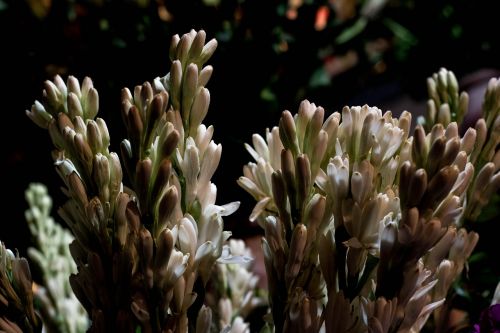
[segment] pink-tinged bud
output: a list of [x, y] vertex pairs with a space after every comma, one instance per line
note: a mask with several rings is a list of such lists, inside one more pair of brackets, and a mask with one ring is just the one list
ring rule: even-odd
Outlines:
[[109, 132], [107, 126], [105, 122], [102, 118], [97, 118], [96, 121], [95, 121], [98, 127], [102, 142], [102, 149], [105, 150], [109, 147], [110, 141], [110, 137]]
[[304, 140], [303, 144], [304, 148], [303, 151], [309, 155], [311, 155], [317, 140], [317, 137], [321, 128], [323, 124], [324, 116], [324, 110], [322, 107], [318, 107], [314, 112], [306, 127], [304, 136]]
[[187, 33], [183, 34], [177, 46], [176, 53], [176, 59], [177, 59], [182, 63], [184, 68], [187, 64], [187, 56], [190, 48], [194, 38], [193, 34]]
[[208, 82], [210, 79], [212, 75], [213, 71], [213, 67], [209, 65], [207, 65], [200, 71], [198, 81], [199, 86], [207, 86]]
[[170, 75], [170, 97], [172, 104], [173, 109], [176, 111], [181, 111], [181, 102], [180, 97], [181, 99], [182, 83], [182, 63], [178, 60], [174, 60], [171, 66]]
[[195, 64], [191, 63], [187, 67], [184, 73], [182, 85], [182, 98], [181, 109], [183, 121], [187, 125], [190, 118], [191, 107], [197, 90], [198, 84], [198, 68]]
[[197, 130], [198, 126], [202, 123], [205, 118], [207, 114], [210, 102], [210, 94], [207, 88], [201, 88], [194, 98], [189, 116], [189, 135], [194, 136]]
[[426, 170], [430, 178], [437, 172], [446, 147], [446, 137], [442, 136], [433, 141], [432, 145], [428, 154], [427, 161]]
[[404, 212], [403, 218], [400, 225], [398, 232], [398, 242], [402, 244], [410, 244], [414, 241], [416, 234], [419, 222], [419, 213], [417, 208], [413, 207]]
[[77, 159], [80, 160], [87, 169], [86, 172], [90, 173], [92, 166], [93, 153], [90, 147], [81, 134], [77, 133], [74, 137], [73, 139], [73, 143]]
[[171, 38], [171, 41], [169, 51], [169, 57], [172, 62], [177, 59], [176, 56], [176, 52], [178, 44], [180, 40], [178, 33]]
[[128, 205], [130, 201], [130, 197], [126, 194], [120, 193], [118, 197], [117, 197], [115, 213], [116, 229], [116, 236], [119, 242], [122, 247], [126, 245], [127, 237], [129, 232], [127, 215], [126, 214], [127, 205]]
[[[150, 83], [146, 81], [141, 87], [140, 92], [140, 98], [141, 104], [143, 109], [142, 112], [149, 112], [152, 110], [145, 110], [151, 102], [153, 98], [154, 93], [152, 87]], [[144, 114], [144, 115], [146, 119], [149, 115]]]
[[312, 184], [311, 175], [310, 164], [307, 155], [300, 154], [296, 160], [296, 173], [297, 195], [297, 206], [301, 207], [305, 205], [305, 201], [307, 198], [310, 192]]
[[285, 148], [291, 150], [294, 156], [298, 156], [299, 150], [297, 138], [297, 134], [295, 124], [293, 117], [289, 111], [283, 111], [281, 118], [279, 122], [279, 130], [280, 138]]
[[159, 235], [156, 240], [157, 245], [155, 258], [154, 265], [155, 284], [163, 282], [162, 279], [166, 277], [168, 264], [170, 260], [171, 254], [173, 250], [174, 244], [174, 239], [172, 233], [169, 229], [164, 229]]
[[[413, 207], [418, 206], [427, 188], [427, 174], [424, 169], [418, 169], [413, 173], [407, 192], [408, 198], [407, 207]], [[400, 189], [403, 191], [406, 189]]]
[[73, 93], [76, 94], [78, 98], [81, 98], [82, 97], [81, 93], [80, 84], [78, 80], [73, 76], [69, 76], [67, 80], [68, 95], [69, 93]]
[[167, 226], [171, 216], [174, 211], [179, 199], [178, 196], [178, 192], [175, 186], [170, 186], [165, 193], [160, 199], [158, 206], [158, 224], [157, 231], [159, 232], [163, 230]]
[[413, 141], [412, 158], [415, 163], [418, 167], [423, 167], [427, 156], [427, 149], [425, 137], [425, 131], [421, 126], [417, 126], [414, 132]]
[[63, 130], [67, 127], [74, 129], [74, 126], [72, 122], [69, 117], [65, 114], [63, 113], [59, 113], [57, 117], [57, 124], [60, 131], [63, 132]]
[[291, 285], [292, 281], [298, 274], [300, 270], [305, 253], [305, 247], [307, 243], [307, 228], [303, 224], [299, 224], [295, 226], [293, 231], [289, 249], [288, 260], [285, 267], [285, 277], [287, 281], [287, 285]]
[[208, 61], [215, 51], [218, 45], [218, 43], [216, 39], [211, 39], [203, 48], [201, 53], [198, 59], [197, 58], [197, 62], [200, 66], [204, 64]]
[[92, 80], [88, 77], [85, 77], [82, 82], [81, 89], [81, 97], [82, 99], [86, 99], [90, 91], [90, 90], [94, 88]]
[[196, 332], [209, 332], [211, 328], [212, 320], [212, 312], [211, 310], [208, 306], [204, 305], [201, 308], [197, 317], [196, 324]]
[[172, 165], [170, 160], [166, 159], [163, 159], [160, 163], [157, 173], [154, 179], [154, 181], [153, 188], [151, 192], [151, 196], [153, 199], [158, 197], [165, 186], [167, 186], [171, 173], [172, 169]]
[[44, 107], [40, 102], [36, 101], [35, 102], [32, 106], [31, 111], [27, 110], [26, 111], [26, 115], [37, 125], [42, 128], [47, 129], [50, 123], [53, 118], [52, 115], [47, 112]]
[[87, 124], [87, 132], [86, 134], [88, 143], [94, 154], [101, 152], [103, 152], [102, 145], [103, 147], [103, 140], [98, 126], [96, 122], [92, 120], [90, 120]]
[[199, 30], [196, 34], [191, 45], [187, 59], [190, 61], [196, 62], [197, 60], [200, 56], [202, 51], [205, 44], [206, 36], [206, 34], [204, 30]]
[[483, 118], [479, 118], [481, 119], [478, 119], [475, 126], [476, 134], [476, 139], [473, 151], [472, 152], [470, 158], [471, 163], [476, 163], [477, 160], [479, 156], [483, 149], [483, 147], [486, 141], [487, 136], [487, 132], [488, 132], [485, 120]]
[[162, 156], [163, 158], [167, 158], [173, 153], [179, 142], [180, 138], [179, 132], [176, 130], [172, 130], [174, 131], [170, 132], [165, 140], [162, 145], [161, 152], [162, 150]]
[[52, 82], [48, 80], [44, 82], [44, 96], [48, 105], [47, 106], [52, 110], [48, 111], [54, 115], [58, 113], [56, 112], [60, 112], [59, 108], [63, 102], [63, 97], [61, 93], [54, 83], [52, 83]]
[[138, 152], [142, 137], [144, 126], [143, 122], [141, 118], [140, 112], [134, 105], [129, 109], [128, 116], [128, 125], [130, 138], [132, 145], [134, 151]]
[[75, 93], [70, 92], [67, 97], [67, 102], [68, 114], [71, 119], [73, 119], [77, 116], [83, 117], [83, 109], [80, 100]]
[[427, 208], [434, 209], [445, 196], [448, 195], [454, 184], [458, 176], [459, 172], [458, 167], [454, 166], [448, 166], [443, 168], [436, 173], [434, 177], [428, 182], [427, 191], [422, 199], [420, 207], [425, 209]]
[[65, 83], [61, 77], [60, 75], [56, 75], [53, 80], [53, 82], [56, 86], [59, 91], [61, 92], [62, 96], [67, 96], [67, 88]]
[[306, 207], [305, 212], [305, 223], [307, 223], [308, 233], [308, 246], [312, 243], [317, 241], [316, 236], [318, 232], [322, 232], [322, 230], [319, 230], [324, 215], [326, 203], [326, 198], [319, 194], [315, 194]]
[[446, 143], [444, 154], [441, 159], [441, 162], [440, 167], [443, 167], [447, 165], [451, 165], [456, 158], [456, 157], [460, 150], [460, 138], [457, 136], [448, 140]]

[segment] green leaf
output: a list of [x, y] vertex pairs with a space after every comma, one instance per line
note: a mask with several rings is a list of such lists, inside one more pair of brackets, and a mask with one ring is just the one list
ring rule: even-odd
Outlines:
[[267, 88], [262, 89], [260, 94], [260, 98], [265, 101], [272, 102], [277, 100], [277, 98], [274, 92], [269, 87], [265, 87]]
[[479, 253], [474, 253], [469, 257], [469, 261], [468, 259], [469, 264], [474, 264], [482, 261], [486, 259], [487, 258], [487, 254], [484, 252], [477, 252]]
[[417, 41], [416, 37], [405, 27], [399, 23], [389, 18], [385, 18], [383, 22], [385, 26], [391, 30], [397, 39], [406, 44], [411, 46], [416, 45]]
[[342, 44], [347, 42], [354, 38], [362, 32], [363, 32], [368, 22], [367, 18], [361, 17], [351, 26], [340, 33], [340, 35], [334, 40], [338, 44]]
[[309, 83], [309, 87], [313, 88], [328, 86], [330, 83], [330, 78], [328, 74], [323, 67], [320, 67], [315, 70], [311, 76]]

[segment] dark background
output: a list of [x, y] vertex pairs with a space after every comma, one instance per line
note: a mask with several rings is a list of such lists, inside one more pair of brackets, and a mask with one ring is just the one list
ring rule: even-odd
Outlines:
[[[2, 188], [0, 238], [11, 248], [18, 248], [23, 255], [31, 240], [23, 216], [25, 208], [24, 191], [30, 182], [42, 182], [47, 185], [57, 208], [64, 200], [59, 189], [62, 183], [54, 172], [50, 155], [51, 144], [47, 133], [32, 123], [25, 114], [35, 100], [41, 98], [43, 82], [56, 74], [73, 75], [80, 79], [90, 76], [99, 92], [101, 117], [107, 122], [111, 135], [111, 150], [118, 151], [118, 143], [125, 137], [120, 115], [120, 90], [166, 74], [170, 67], [168, 52], [171, 35], [187, 33], [192, 28], [206, 30], [208, 38], [217, 38], [220, 46], [209, 63], [216, 69], [208, 87], [211, 93], [210, 112], [204, 123], [215, 125], [214, 141], [223, 145], [222, 160], [213, 181], [218, 187], [218, 204], [238, 200], [243, 202], [239, 211], [225, 219], [226, 227], [239, 237], [247, 237], [262, 232], [246, 220], [255, 204], [250, 196], [237, 186], [236, 181], [242, 173], [242, 168], [251, 158], [244, 149], [243, 142], [251, 142], [252, 133], [264, 133], [265, 128], [277, 125], [281, 111], [288, 109], [295, 112], [304, 97], [324, 107], [328, 113], [339, 110], [345, 105], [371, 104], [398, 114], [405, 109], [417, 114], [421, 113], [426, 96], [426, 78], [443, 66], [454, 71], [465, 89], [478, 92], [472, 100], [473, 111], [480, 107], [485, 78], [498, 74], [500, 67], [500, 39], [498, 35], [498, 12], [494, 1], [441, 0], [437, 1], [388, 1], [378, 10], [363, 12], [363, 8], [369, 1], [294, 1], [248, 0], [102, 1], [0, 0], [0, 89], [2, 161]], [[321, 25], [321, 14], [328, 14], [325, 24]], [[480, 241], [485, 245], [488, 233]]]

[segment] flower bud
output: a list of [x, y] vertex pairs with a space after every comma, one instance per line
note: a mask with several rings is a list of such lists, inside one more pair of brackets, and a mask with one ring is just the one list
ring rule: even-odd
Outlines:
[[40, 102], [36, 101], [35, 102], [32, 106], [31, 111], [27, 110], [26, 111], [27, 116], [37, 125], [42, 128], [47, 129], [48, 127], [50, 122], [53, 118], [45, 109], [43, 105]]
[[181, 106], [182, 116], [184, 123], [187, 124], [190, 119], [191, 108], [195, 95], [198, 85], [198, 68], [195, 64], [191, 63], [187, 67], [184, 74], [182, 85], [182, 102]]
[[207, 86], [208, 82], [210, 79], [212, 75], [213, 71], [213, 67], [209, 65], [207, 65], [200, 71], [198, 81], [198, 85], [201, 86]]
[[98, 126], [96, 122], [92, 120], [89, 120], [87, 124], [87, 132], [86, 134], [88, 143], [91, 149], [94, 154], [98, 153], [103, 152], [102, 145], [103, 147], [103, 140]]
[[194, 135], [198, 127], [202, 122], [205, 118], [207, 114], [210, 102], [210, 95], [209, 90], [203, 87], [199, 91], [194, 98], [189, 116], [189, 124], [190, 128], [189, 131], [190, 135]]
[[297, 195], [296, 200], [298, 207], [302, 206], [305, 202], [310, 192], [312, 184], [311, 175], [310, 164], [307, 155], [300, 154], [296, 160], [296, 171]]
[[201, 53], [199, 57], [198, 58], [197, 63], [200, 67], [208, 61], [215, 51], [217, 47], [218, 43], [216, 39], [211, 39], [203, 48]]
[[84, 117], [82, 105], [80, 100], [75, 93], [71, 92], [67, 95], [67, 100], [68, 114], [70, 118], [70, 119], [74, 119], [77, 116]]
[[203, 305], [201, 308], [197, 317], [196, 324], [196, 332], [209, 332], [211, 328], [212, 320], [212, 313], [211, 309], [207, 306]]
[[192, 31], [189, 32], [191, 33], [187, 33], [182, 35], [176, 49], [176, 54], [175, 56], [183, 65], [184, 68], [187, 63], [187, 56], [193, 40], [195, 36], [190, 32], [194, 32]]
[[287, 285], [291, 285], [293, 280], [298, 274], [300, 270], [305, 253], [305, 247], [307, 243], [307, 228], [303, 224], [299, 224], [295, 226], [292, 234], [289, 251], [288, 258], [285, 268], [285, 276], [287, 283]]
[[297, 134], [295, 124], [293, 117], [289, 111], [283, 111], [279, 123], [279, 130], [280, 138], [282, 142], [284, 147], [292, 152], [294, 156], [297, 156], [299, 152], [299, 147], [297, 139]]
[[180, 97], [181, 99], [182, 79], [182, 63], [178, 60], [174, 60], [171, 66], [170, 75], [170, 98], [172, 106], [175, 111], [181, 111], [181, 102]]
[[172, 62], [177, 59], [176, 56], [176, 52], [178, 44], [179, 44], [180, 38], [178, 34], [175, 34], [171, 39], [171, 41], [169, 51], [169, 57]]

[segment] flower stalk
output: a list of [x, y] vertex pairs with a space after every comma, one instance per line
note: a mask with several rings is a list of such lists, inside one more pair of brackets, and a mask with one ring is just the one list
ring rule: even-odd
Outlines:
[[258, 201], [249, 219], [259, 223], [264, 229], [263, 247], [269, 286], [269, 299], [276, 331], [296, 332], [343, 331], [372, 331], [379, 332], [420, 331], [433, 311], [439, 327], [440, 309], [452, 284], [460, 275], [478, 240], [478, 234], [462, 228], [464, 219], [475, 218], [497, 188], [496, 147], [495, 125], [499, 118], [496, 105], [496, 80], [491, 80], [485, 96], [485, 117], [463, 135], [459, 135], [459, 125], [467, 111], [468, 97], [466, 93], [459, 94], [457, 81], [452, 72], [442, 69], [428, 81], [430, 99], [425, 119], [410, 136], [411, 114], [405, 111], [398, 119], [373, 107], [347, 107], [326, 117], [324, 109], [306, 101], [302, 102], [296, 115], [284, 110], [278, 126], [266, 131], [265, 139], [256, 133], [252, 138], [253, 146], [244, 145], [255, 161], [246, 165], [238, 183]]
[[[122, 114], [128, 137], [120, 145], [121, 157], [109, 150], [110, 138], [105, 121], [96, 117], [98, 109], [98, 95], [90, 79], [86, 78], [81, 85], [71, 76], [65, 84], [58, 75], [53, 82], [46, 81], [43, 102], [36, 102], [27, 114], [39, 126], [48, 129], [56, 150], [54, 154], [56, 169], [65, 182], [68, 201], [60, 210], [60, 214], [76, 237], [70, 247], [71, 253], [77, 264], [78, 272], [69, 279], [73, 290], [91, 317], [90, 332], [118, 331], [169, 332], [208, 331], [211, 324], [211, 309], [203, 306], [206, 286], [216, 262], [223, 256], [223, 245], [231, 234], [223, 230], [223, 218], [238, 209], [238, 202], [220, 206], [215, 204], [217, 188], [210, 180], [217, 168], [221, 154], [221, 146], [212, 141], [213, 129], [202, 124], [208, 110], [210, 98], [206, 85], [212, 73], [212, 66], [204, 66], [215, 50], [217, 43], [214, 39], [206, 43], [205, 31], [193, 31], [180, 37], [173, 36], [170, 53], [172, 63], [170, 74], [134, 88], [133, 93], [125, 87], [122, 92]], [[123, 183], [122, 163], [130, 184]]]

